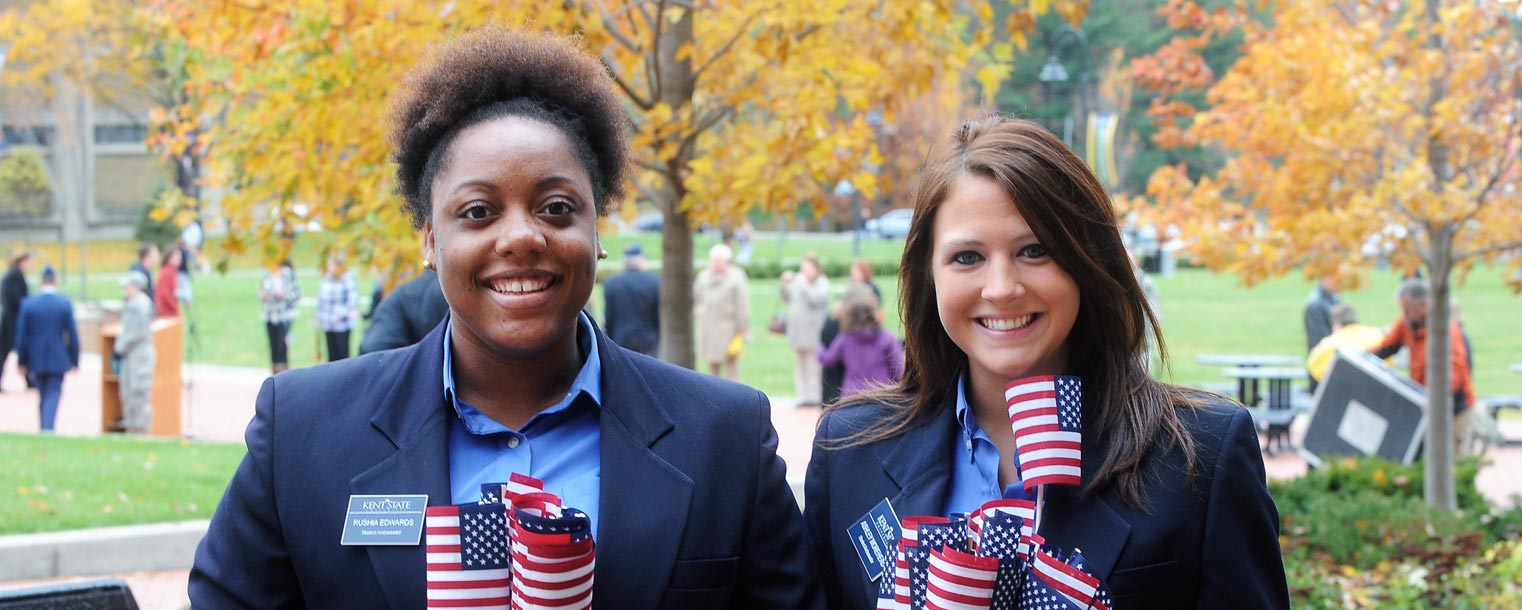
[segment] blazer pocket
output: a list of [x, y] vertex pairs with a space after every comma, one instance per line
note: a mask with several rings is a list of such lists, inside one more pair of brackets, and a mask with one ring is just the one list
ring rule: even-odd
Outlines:
[[685, 589], [689, 590], [704, 589], [732, 589], [737, 581], [740, 558], [736, 556], [723, 558], [678, 560], [674, 562], [670, 581], [668, 587], [672, 589]]
[[1177, 593], [1184, 590], [1192, 591], [1198, 588], [1185, 582], [1186, 578], [1179, 574], [1180, 563], [1176, 560], [1167, 561], [1113, 571], [1107, 584], [1117, 601], [1116, 607], [1125, 607], [1118, 603], [1121, 598], [1142, 595], [1146, 595], [1146, 599], [1152, 599], [1160, 593]]

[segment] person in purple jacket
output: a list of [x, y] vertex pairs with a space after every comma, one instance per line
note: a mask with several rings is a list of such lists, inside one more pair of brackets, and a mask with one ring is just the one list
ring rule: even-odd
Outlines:
[[827, 367], [841, 365], [844, 369], [841, 398], [847, 400], [861, 391], [894, 383], [898, 380], [903, 368], [902, 345], [895, 336], [881, 327], [880, 307], [875, 297], [867, 295], [851, 298], [842, 304], [840, 319], [842, 330], [818, 356], [821, 364]]

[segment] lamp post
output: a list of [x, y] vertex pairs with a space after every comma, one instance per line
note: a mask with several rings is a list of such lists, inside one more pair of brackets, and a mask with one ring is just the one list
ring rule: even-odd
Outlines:
[[[1046, 39], [1049, 55], [1038, 76], [1038, 80], [1048, 85], [1054, 83], [1065, 82], [1070, 78], [1061, 60], [1062, 51], [1068, 47], [1075, 47], [1079, 66], [1077, 91], [1078, 111], [1075, 115], [1086, 119], [1089, 111], [1088, 90], [1090, 76], [1089, 56], [1090, 48], [1086, 37], [1082, 31], [1065, 23], [1058, 28], [1048, 33]], [[1064, 120], [1063, 141], [1072, 149], [1074, 138], [1074, 112], [1070, 111]]]

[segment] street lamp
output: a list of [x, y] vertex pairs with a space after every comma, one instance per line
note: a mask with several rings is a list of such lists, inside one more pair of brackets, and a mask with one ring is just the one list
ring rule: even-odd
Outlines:
[[[1065, 23], [1049, 33], [1046, 38], [1049, 55], [1038, 76], [1039, 81], [1049, 85], [1053, 83], [1066, 82], [1070, 76], [1060, 60], [1061, 51], [1066, 47], [1075, 47], [1079, 62], [1079, 82], [1077, 87], [1078, 107], [1077, 116], [1087, 118], [1089, 109], [1088, 96], [1089, 66], [1089, 44], [1086, 37], [1082, 31]], [[1063, 140], [1071, 149], [1074, 139], [1074, 113], [1070, 111], [1064, 121]]]

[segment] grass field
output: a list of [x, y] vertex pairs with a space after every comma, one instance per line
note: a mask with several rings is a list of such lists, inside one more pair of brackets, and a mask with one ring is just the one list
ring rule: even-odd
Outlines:
[[0, 434], [0, 461], [9, 467], [0, 470], [0, 535], [129, 524], [209, 519], [245, 450], [241, 443], [212, 443], [195, 441], [113, 437], [83, 438], [12, 434]]

